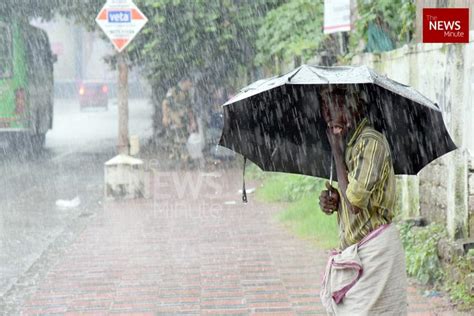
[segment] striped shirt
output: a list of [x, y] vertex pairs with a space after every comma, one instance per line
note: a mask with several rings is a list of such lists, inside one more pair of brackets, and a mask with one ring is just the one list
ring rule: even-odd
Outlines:
[[357, 214], [352, 214], [341, 195], [341, 201], [337, 216], [340, 232], [340, 246], [342, 250], [359, 241], [371, 231], [383, 224], [391, 223], [393, 216], [393, 209], [395, 201], [395, 178], [389, 146], [385, 136], [368, 125], [367, 119], [363, 119], [349, 137], [345, 152], [345, 161], [348, 172], [348, 183], [346, 194], [348, 201], [362, 210]]

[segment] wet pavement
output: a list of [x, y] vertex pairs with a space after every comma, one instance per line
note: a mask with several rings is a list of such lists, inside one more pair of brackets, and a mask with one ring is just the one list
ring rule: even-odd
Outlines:
[[[41, 255], [76, 218], [92, 216], [101, 206], [103, 175], [103, 163], [115, 155], [115, 142], [117, 130], [117, 109], [115, 101], [111, 99], [109, 111], [80, 112], [77, 100], [62, 99], [55, 101], [54, 129], [47, 134], [45, 149], [36, 155], [27, 154], [8, 148], [0, 149], [0, 200], [2, 205], [0, 215], [0, 295], [2, 295], [39, 259]], [[145, 136], [150, 133], [150, 122], [151, 109], [146, 100], [130, 100], [130, 133]], [[81, 200], [78, 208], [57, 208], [56, 200], [72, 200], [77, 197]]]
[[[321, 277], [328, 254], [326, 250], [316, 248], [312, 242], [295, 237], [275, 220], [275, 216], [281, 209], [281, 205], [258, 203], [251, 194], [249, 204], [241, 204], [239, 192], [241, 176], [240, 170], [210, 172], [188, 171], [176, 172], [156, 171], [153, 180], [153, 199], [108, 203], [76, 231], [76, 237], [50, 250], [42, 260], [46, 263], [30, 272], [31, 276], [43, 274], [34, 284], [28, 281], [29, 276], [20, 281], [0, 305], [9, 314], [34, 315], [117, 315], [310, 315], [325, 315], [319, 296]], [[409, 315], [456, 315], [444, 297], [428, 298], [421, 295], [421, 289], [411, 285], [408, 289]], [[257, 184], [250, 182], [249, 187]]]

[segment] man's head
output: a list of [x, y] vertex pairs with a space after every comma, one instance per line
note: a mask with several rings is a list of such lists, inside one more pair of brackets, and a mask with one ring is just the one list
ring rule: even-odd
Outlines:
[[362, 106], [363, 102], [360, 98], [359, 93], [354, 89], [350, 87], [338, 86], [330, 86], [322, 88], [320, 91], [321, 99], [321, 113], [328, 126], [330, 132], [336, 135], [346, 136], [349, 131], [353, 129], [362, 117]]
[[188, 91], [192, 88], [193, 84], [190, 78], [186, 77], [183, 77], [179, 82], [178, 84], [181, 90], [186, 91]]

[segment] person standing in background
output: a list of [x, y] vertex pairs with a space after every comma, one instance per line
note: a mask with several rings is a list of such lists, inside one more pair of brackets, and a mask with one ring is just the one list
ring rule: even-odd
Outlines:
[[168, 158], [177, 162], [188, 164], [189, 162], [189, 156], [186, 147], [186, 143], [190, 134], [198, 131], [196, 119], [193, 108], [191, 97], [191, 90], [193, 86], [191, 80], [187, 78], [183, 78], [178, 84], [178, 85], [169, 89], [162, 103], [162, 111], [163, 115], [162, 120], [163, 127], [165, 128], [165, 135], [166, 149], [168, 154]]

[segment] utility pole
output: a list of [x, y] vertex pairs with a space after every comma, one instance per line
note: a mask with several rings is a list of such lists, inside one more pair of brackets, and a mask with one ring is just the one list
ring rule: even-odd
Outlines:
[[128, 104], [128, 66], [125, 53], [124, 52], [120, 52], [117, 59], [118, 75], [118, 141], [118, 145], [117, 150], [119, 154], [129, 155], [129, 136], [128, 119], [129, 115]]

